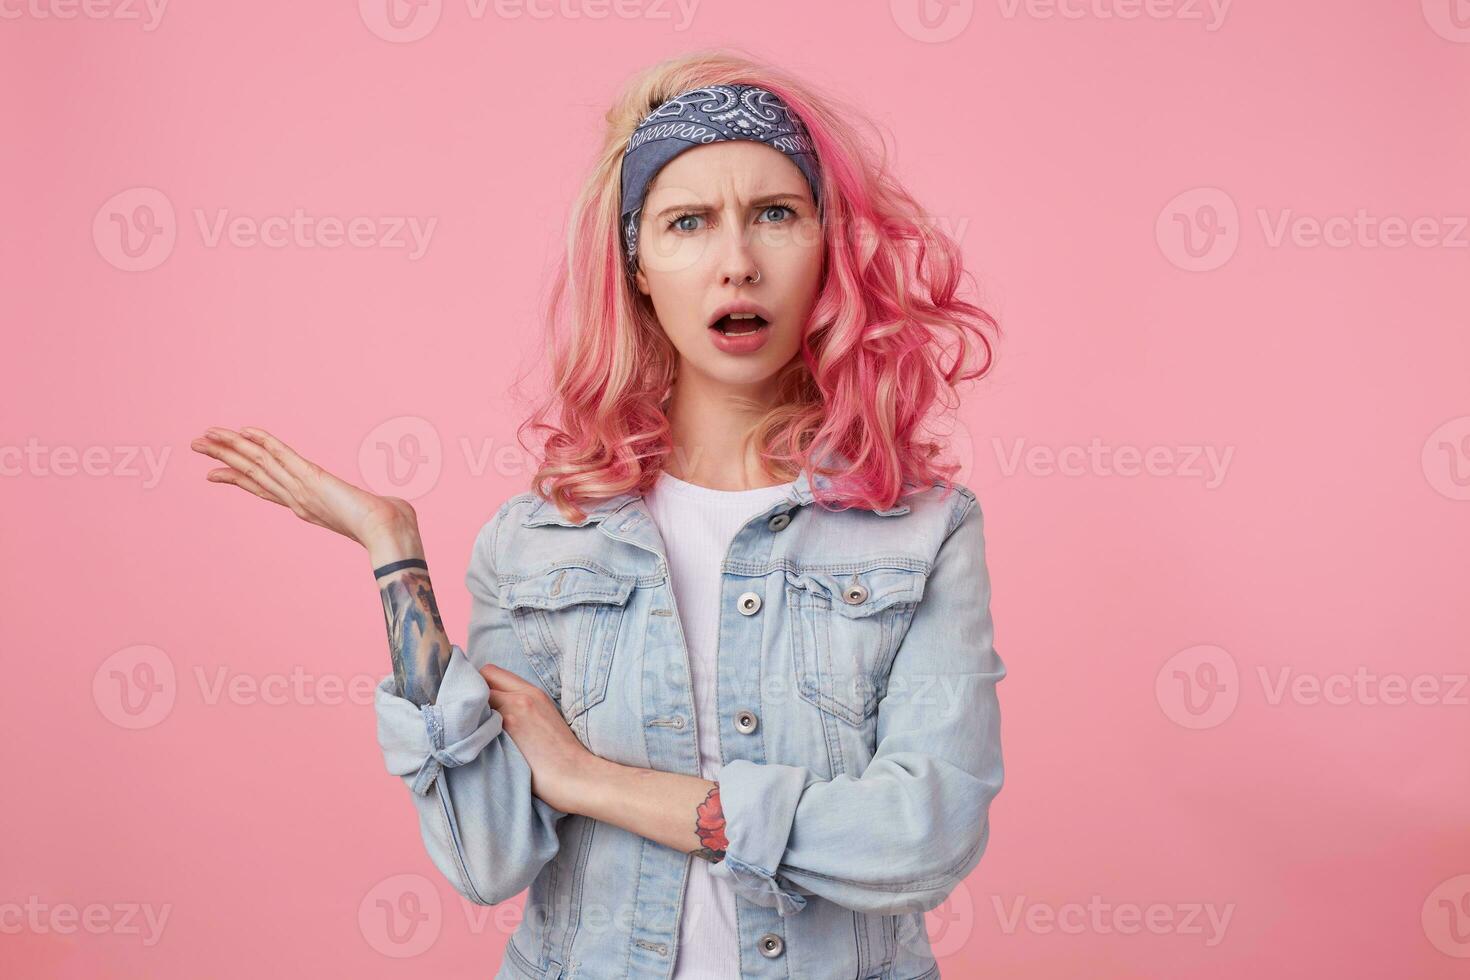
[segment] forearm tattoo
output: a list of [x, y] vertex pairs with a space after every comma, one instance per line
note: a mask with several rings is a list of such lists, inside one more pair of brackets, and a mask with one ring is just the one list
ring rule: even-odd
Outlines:
[[695, 856], [717, 863], [724, 858], [728, 844], [725, 834], [725, 820], [722, 810], [717, 782], [697, 808], [696, 833], [703, 846], [692, 852]]
[[427, 571], [407, 569], [380, 580], [380, 595], [384, 610], [397, 693], [421, 706], [434, 703], [451, 653]]

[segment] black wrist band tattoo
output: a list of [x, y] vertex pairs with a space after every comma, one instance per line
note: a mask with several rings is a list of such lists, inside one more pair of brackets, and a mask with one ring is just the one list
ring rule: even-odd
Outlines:
[[386, 564], [374, 570], [375, 578], [379, 578], [401, 569], [409, 567], [415, 567], [427, 570], [427, 563], [422, 559], [410, 558]]

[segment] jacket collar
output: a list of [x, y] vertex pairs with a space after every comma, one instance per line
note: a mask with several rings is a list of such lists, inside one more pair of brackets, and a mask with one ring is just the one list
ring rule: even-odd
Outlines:
[[[633, 491], [627, 491], [586, 506], [584, 519], [576, 522], [568, 520], [552, 501], [538, 496], [537, 503], [522, 521], [523, 526], [527, 527], [554, 523], [562, 526], [577, 527], [599, 522], [623, 509], [634, 501], [641, 501], [643, 495]], [[793, 483], [793, 503], [797, 506], [809, 505], [814, 501], [813, 483], [807, 471], [803, 470]], [[910, 506], [900, 503], [891, 508], [871, 512], [882, 517], [898, 516], [909, 512]], [[826, 488], [831, 482], [824, 474], [816, 474], [815, 487]], [[824, 458], [830, 460], [836, 454]]]

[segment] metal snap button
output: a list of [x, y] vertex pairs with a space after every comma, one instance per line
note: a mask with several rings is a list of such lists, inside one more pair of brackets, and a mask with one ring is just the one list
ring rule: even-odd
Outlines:
[[772, 517], [768, 522], [768, 529], [775, 532], [781, 531], [789, 525], [791, 520], [789, 513], [781, 513]]
[[781, 955], [784, 950], [784, 943], [781, 937], [774, 933], [767, 933], [760, 937], [758, 943], [761, 954], [768, 958], [774, 958]]
[[855, 584], [846, 587], [842, 594], [844, 601], [850, 604], [858, 604], [864, 602], [868, 597], [869, 593], [867, 588], [860, 584]]
[[754, 614], [760, 609], [762, 602], [761, 598], [757, 593], [751, 592], [747, 592], [740, 595], [737, 601], [737, 607], [741, 614], [748, 616]]
[[735, 720], [735, 725], [738, 731], [743, 734], [750, 734], [754, 732], [758, 726], [758, 717], [753, 711], [746, 709], [742, 709], [737, 714]]

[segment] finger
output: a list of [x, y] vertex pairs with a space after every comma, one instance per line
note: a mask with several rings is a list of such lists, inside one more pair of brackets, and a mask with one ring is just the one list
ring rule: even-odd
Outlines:
[[258, 478], [245, 471], [254, 469], [245, 459], [234, 453], [222, 443], [210, 437], [200, 437], [191, 441], [190, 448], [199, 453], [229, 464], [229, 468], [224, 470], [211, 470], [206, 477], [216, 481], [219, 474], [232, 474], [231, 479], [218, 482], [237, 482], [236, 478], [246, 479], [256, 486], [266, 491], [267, 498], [284, 506], [290, 506], [285, 496], [280, 492], [281, 488], [267, 477]]
[[274, 455], [256, 442], [237, 432], [227, 429], [212, 428], [209, 432], [236, 452], [263, 468], [276, 483], [289, 491], [293, 498], [298, 498], [299, 482]]
[[252, 443], [226, 430], [211, 428], [202, 451], [221, 460], [274, 494], [294, 510], [297, 510], [295, 494], [291, 493], [266, 463], [257, 457], [268, 457], [264, 450]]
[[314, 464], [307, 460], [292, 448], [264, 430], [253, 427], [242, 427], [241, 432], [244, 436], [259, 445], [278, 461], [285, 471], [299, 481], [315, 475]]
[[488, 664], [479, 669], [481, 674], [491, 686], [506, 691], [536, 689], [533, 684], [513, 672], [494, 664]]
[[[212, 482], [231, 483], [248, 490], [258, 496], [291, 510], [301, 518], [317, 526], [330, 529], [328, 525], [304, 509], [293, 505], [293, 500], [284, 499], [268, 490], [259, 483], [234, 468], [210, 470], [205, 477]], [[217, 457], [218, 447], [211, 442], [209, 451], [198, 446], [192, 447], [204, 454]], [[206, 440], [195, 440], [202, 443]]]
[[234, 469], [216, 469], [206, 474], [206, 478], [213, 482], [227, 483], [236, 485], [262, 498], [283, 506], [287, 506], [274, 495], [265, 490], [259, 484]]

